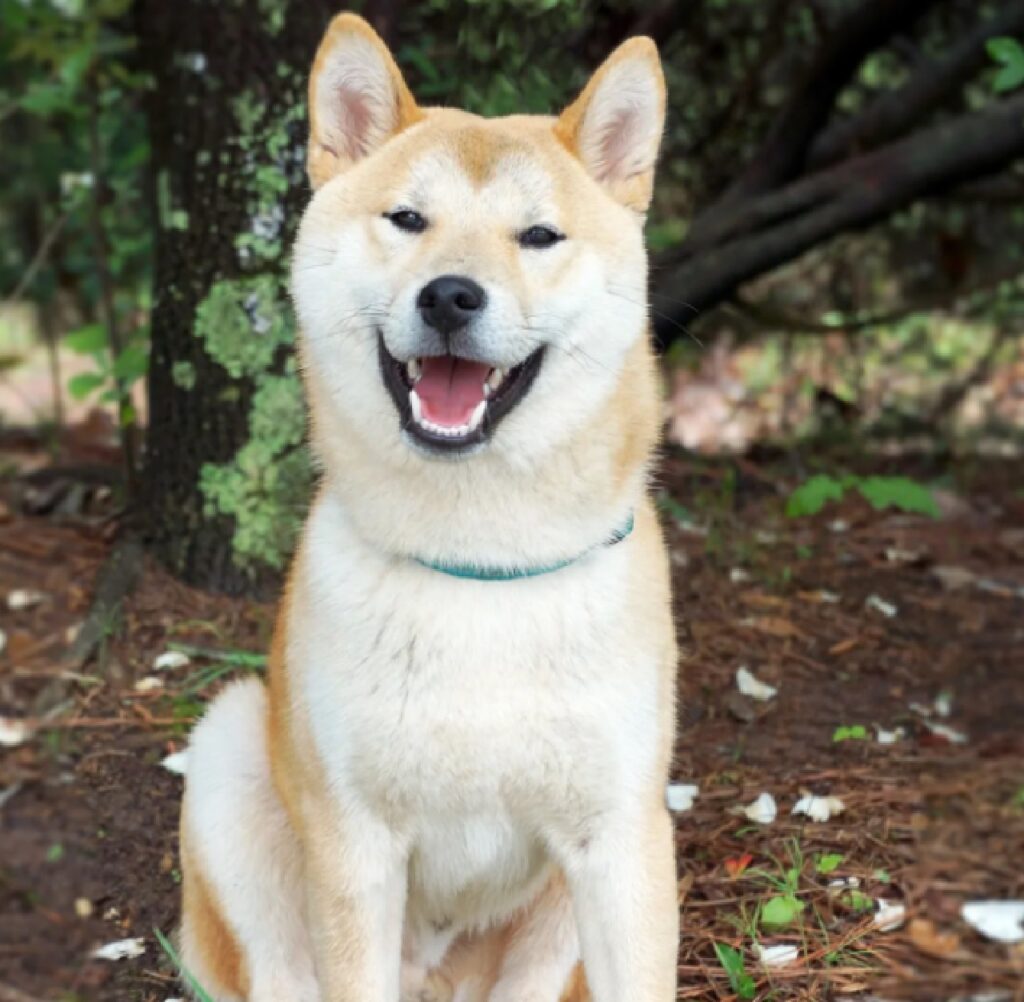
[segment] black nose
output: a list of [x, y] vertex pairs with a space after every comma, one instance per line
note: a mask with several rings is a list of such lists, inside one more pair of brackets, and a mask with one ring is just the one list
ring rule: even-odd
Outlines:
[[468, 277], [453, 275], [445, 275], [435, 278], [423, 287], [417, 298], [417, 305], [426, 324], [445, 336], [466, 326], [483, 308], [486, 302], [486, 293], [480, 285]]

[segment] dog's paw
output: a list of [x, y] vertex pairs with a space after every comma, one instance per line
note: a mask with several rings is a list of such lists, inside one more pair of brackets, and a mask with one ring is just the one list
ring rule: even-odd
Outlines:
[[454, 993], [452, 986], [446, 978], [436, 972], [427, 976], [426, 980], [420, 984], [403, 991], [399, 1002], [452, 1002]]

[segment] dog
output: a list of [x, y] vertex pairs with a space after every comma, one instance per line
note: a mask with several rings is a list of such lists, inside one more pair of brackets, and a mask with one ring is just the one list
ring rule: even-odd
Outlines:
[[616, 49], [560, 117], [482, 118], [457, 109], [419, 107], [383, 41], [357, 16], [334, 18], [314, 58], [309, 89], [308, 174], [314, 191], [296, 238], [291, 276], [313, 447], [323, 474], [284, 590], [266, 680], [236, 681], [215, 698], [191, 739], [181, 825], [183, 916], [179, 939], [184, 970], [217, 1002], [669, 1002], [675, 998], [678, 921], [673, 831], [663, 798], [673, 745], [676, 653], [666, 552], [647, 484], [661, 424], [659, 381], [649, 336], [643, 228], [663, 125], [665, 94], [659, 56], [650, 38], [632, 38]]

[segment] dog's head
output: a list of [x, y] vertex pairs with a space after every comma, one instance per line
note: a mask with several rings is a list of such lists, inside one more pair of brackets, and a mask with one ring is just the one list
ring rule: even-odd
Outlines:
[[[576, 101], [560, 117], [520, 116], [487, 120], [458, 110], [419, 108], [383, 42], [363, 20], [347, 13], [334, 19], [317, 53], [310, 82], [309, 174], [315, 193], [302, 224], [293, 261], [293, 290], [304, 338], [303, 357], [320, 444], [333, 433], [359, 436], [384, 460], [428, 462], [486, 451], [521, 457], [542, 454], [575, 435], [600, 412], [622, 375], [631, 348], [646, 337], [646, 259], [642, 236], [664, 116], [664, 85], [655, 45], [648, 38], [629, 39], [600, 67]], [[326, 428], [321, 408], [326, 406], [344, 426]]]

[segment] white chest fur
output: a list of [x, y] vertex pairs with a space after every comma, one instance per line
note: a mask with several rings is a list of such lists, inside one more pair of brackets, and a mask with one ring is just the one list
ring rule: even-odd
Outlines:
[[535, 882], [550, 846], [585, 841], [590, 820], [629, 797], [629, 788], [654, 768], [658, 687], [656, 639], [631, 635], [621, 613], [629, 598], [629, 542], [595, 552], [574, 565], [544, 576], [507, 582], [459, 580], [408, 561], [390, 560], [359, 541], [339, 505], [322, 499], [311, 519], [294, 587], [303, 600], [292, 602], [287, 656], [293, 689], [334, 793], [346, 803], [379, 817], [407, 846], [410, 857], [410, 906], [437, 923], [453, 918], [448, 912], [493, 914], [493, 896], [512, 897]]

